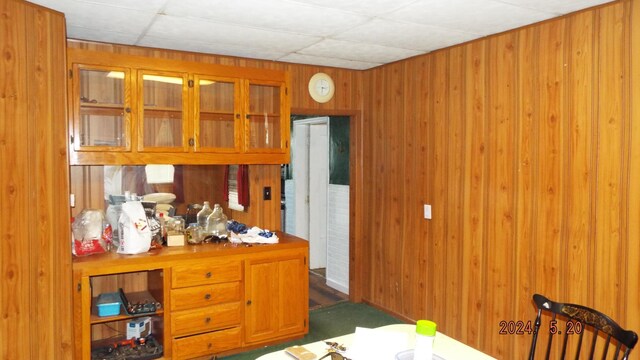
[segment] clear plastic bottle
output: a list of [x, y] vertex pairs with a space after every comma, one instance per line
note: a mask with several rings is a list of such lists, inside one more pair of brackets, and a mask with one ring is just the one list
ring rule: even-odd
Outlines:
[[212, 240], [226, 239], [228, 235], [227, 228], [227, 218], [219, 204], [215, 204], [213, 211], [209, 216], [207, 222], [206, 235], [212, 235], [214, 239]]
[[212, 214], [213, 210], [212, 210], [208, 201], [204, 201], [203, 208], [197, 214], [197, 222], [198, 226], [202, 229], [207, 229], [207, 221], [208, 217]]
[[416, 326], [416, 338], [414, 354], [413, 360], [432, 360], [433, 356], [433, 342], [435, 338], [436, 334], [436, 330], [437, 326], [435, 322], [427, 320], [418, 320]]

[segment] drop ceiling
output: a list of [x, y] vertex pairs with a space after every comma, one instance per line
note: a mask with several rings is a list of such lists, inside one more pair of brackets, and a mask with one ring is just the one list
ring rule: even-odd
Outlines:
[[356, 69], [367, 69], [500, 32], [530, 24], [612, 1], [610, 0], [90, 0], [31, 0], [33, 2], [64, 13], [66, 17], [68, 38], [198, 52], [297, 63]]

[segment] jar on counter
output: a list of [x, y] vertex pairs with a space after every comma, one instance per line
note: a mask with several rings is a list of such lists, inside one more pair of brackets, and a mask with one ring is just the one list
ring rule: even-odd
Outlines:
[[219, 204], [215, 204], [213, 211], [209, 216], [207, 220], [207, 225], [206, 232], [205, 236], [213, 241], [217, 241], [225, 239], [228, 237], [227, 226], [227, 218]]
[[202, 243], [201, 229], [199, 225], [196, 223], [191, 223], [186, 229], [185, 231], [188, 244], [194, 245]]

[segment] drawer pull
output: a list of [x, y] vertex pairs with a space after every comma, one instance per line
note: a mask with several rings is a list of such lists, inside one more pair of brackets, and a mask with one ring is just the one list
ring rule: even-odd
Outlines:
[[248, 300], [246, 304], [249, 305], [253, 304], [252, 303], [251, 300]]
[[206, 322], [207, 324], [211, 322], [211, 318], [209, 317], [208, 316], [205, 320], [205, 324]]
[[212, 274], [211, 272], [207, 272], [205, 275], [206, 278], [211, 278]]
[[210, 300], [211, 298], [211, 294], [209, 294], [207, 293], [204, 297], [205, 300]]

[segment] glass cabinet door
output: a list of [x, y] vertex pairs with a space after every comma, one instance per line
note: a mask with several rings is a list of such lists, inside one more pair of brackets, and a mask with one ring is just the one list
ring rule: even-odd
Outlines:
[[185, 111], [188, 91], [186, 74], [166, 73], [154, 73], [146, 71], [140, 71], [138, 75], [138, 86], [140, 107], [139, 111], [138, 146], [138, 151], [177, 152], [188, 151], [187, 138], [188, 130]]
[[74, 136], [73, 143], [76, 150], [99, 151], [103, 150], [116, 151], [130, 151], [130, 112], [130, 71], [126, 69], [98, 67], [88, 67], [80, 65], [74, 65], [72, 81], [73, 86], [74, 120]]
[[283, 88], [282, 84], [278, 83], [264, 83], [250, 82], [248, 86], [248, 98], [249, 104], [246, 119], [245, 129], [247, 138], [245, 140], [247, 151], [252, 152], [279, 152], [284, 149], [283, 140], [282, 110]]
[[215, 78], [195, 75], [194, 82], [196, 107], [195, 126], [195, 151], [236, 152], [240, 151], [241, 137], [240, 116], [236, 106], [239, 102], [239, 83], [237, 79], [231, 79]]

